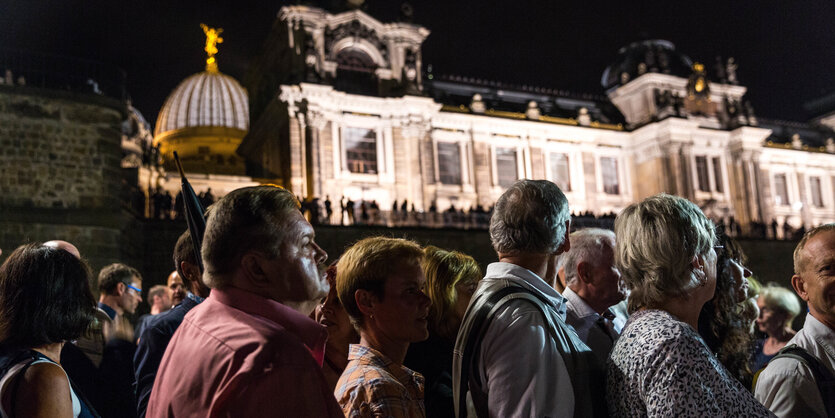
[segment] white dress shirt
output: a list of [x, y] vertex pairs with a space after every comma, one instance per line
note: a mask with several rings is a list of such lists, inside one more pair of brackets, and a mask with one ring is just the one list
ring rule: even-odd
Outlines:
[[[497, 311], [489, 325], [480, 346], [477, 361], [481, 387], [488, 396], [488, 408], [490, 417], [573, 417], [575, 405], [572, 383], [562, 356], [539, 309], [522, 299], [509, 302]], [[564, 320], [565, 314], [564, 300], [559, 293], [531, 271], [513, 264], [499, 262], [488, 265], [485, 278], [481, 281], [476, 291], [494, 281], [508, 281], [515, 285], [523, 287], [541, 296]]]
[[[771, 361], [758, 377], [755, 389], [755, 397], [779, 417], [826, 417], [826, 411], [817, 386], [810, 368], [798, 360], [791, 358], [779, 358]], [[804, 326], [786, 345], [795, 344], [805, 350], [820, 361], [831, 373], [835, 374], [835, 332], [810, 314], [807, 314]]]
[[626, 321], [624, 318], [618, 316], [609, 308], [607, 318], [600, 315], [569, 287], [566, 287], [562, 294], [566, 301], [566, 322], [574, 328], [580, 339], [588, 345], [600, 361], [601, 365], [605, 366], [606, 360]]

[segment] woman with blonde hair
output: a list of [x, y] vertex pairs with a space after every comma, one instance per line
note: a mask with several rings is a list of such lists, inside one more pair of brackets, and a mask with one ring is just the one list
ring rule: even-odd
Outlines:
[[713, 298], [716, 285], [716, 239], [713, 225], [694, 203], [679, 197], [661, 194], [631, 205], [622, 211], [615, 220], [616, 244], [615, 261], [630, 292], [628, 307], [631, 315], [609, 357], [607, 367], [607, 402], [610, 416], [663, 417], [745, 416], [762, 417], [773, 416], [729, 373], [708, 348], [697, 332], [699, 315], [704, 304]]
[[424, 291], [432, 301], [429, 313], [429, 339], [410, 345], [404, 364], [408, 367], [422, 374], [426, 380], [425, 403], [427, 417], [454, 417], [452, 383], [452, 357], [456, 336], [469, 302], [482, 275], [480, 268], [472, 257], [456, 251], [448, 251], [432, 246], [427, 246], [424, 250], [423, 266], [426, 279]]
[[756, 320], [757, 329], [767, 336], [756, 341], [752, 362], [752, 369], [756, 371], [764, 368], [771, 359], [793, 338], [796, 333], [791, 327], [794, 318], [800, 313], [801, 307], [797, 297], [793, 291], [773, 283], [768, 283], [761, 291], [757, 303], [759, 310], [759, 314]]
[[350, 345], [347, 365], [336, 385], [334, 394], [346, 417], [390, 416], [419, 418], [425, 416], [424, 402], [424, 379], [420, 374], [404, 366], [403, 362], [410, 344], [425, 340], [428, 336], [428, 318], [431, 301], [423, 292], [425, 279], [421, 262], [424, 257], [421, 247], [410, 240], [381, 237], [373, 237], [361, 240], [349, 248], [341, 257], [337, 265], [336, 287], [340, 302], [360, 336], [360, 343]]

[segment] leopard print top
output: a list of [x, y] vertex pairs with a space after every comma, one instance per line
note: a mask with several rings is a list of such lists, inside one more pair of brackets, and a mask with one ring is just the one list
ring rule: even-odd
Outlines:
[[616, 417], [770, 417], [775, 416], [758, 402], [739, 382], [734, 379], [710, 351], [696, 331], [689, 325], [678, 320], [666, 311], [656, 310], [643, 310], [632, 315], [625, 326], [607, 361], [607, 402], [610, 415]]

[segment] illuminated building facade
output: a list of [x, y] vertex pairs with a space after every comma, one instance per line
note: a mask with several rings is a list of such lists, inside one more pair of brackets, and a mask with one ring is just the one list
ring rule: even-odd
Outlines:
[[659, 40], [634, 43], [623, 48], [601, 77], [606, 96], [579, 94], [455, 77], [436, 77], [422, 65], [421, 44], [430, 31], [412, 23], [381, 23], [358, 9], [336, 14], [308, 6], [282, 7], [262, 55], [244, 81], [249, 97], [251, 127], [236, 152], [248, 161], [244, 180], [260, 179], [281, 183], [298, 195], [377, 202], [382, 209], [406, 200], [418, 210], [490, 207], [506, 187], [521, 178], [548, 179], [564, 189], [574, 212], [610, 213], [617, 212], [632, 202], [662, 192], [683, 196], [699, 204], [713, 219], [735, 220], [747, 233], [752, 223], [766, 225], [774, 221], [797, 228], [835, 221], [835, 134], [823, 118], [814, 124], [759, 120], [745, 98], [746, 88], [738, 83], [732, 59], [710, 71], [675, 49], [671, 43]]

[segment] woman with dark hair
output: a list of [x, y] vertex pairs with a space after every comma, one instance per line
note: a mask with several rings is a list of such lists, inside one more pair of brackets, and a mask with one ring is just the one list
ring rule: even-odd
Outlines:
[[7, 417], [96, 417], [95, 412], [80, 398], [59, 363], [61, 350], [65, 342], [79, 338], [93, 320], [96, 305], [89, 286], [91, 274], [86, 264], [67, 250], [42, 245], [28, 244], [16, 249], [0, 267], [0, 415]]
[[744, 266], [746, 259], [739, 245], [733, 240], [725, 235], [720, 235], [717, 251], [717, 279], [714, 297], [703, 305], [699, 318], [698, 330], [708, 347], [731, 374], [735, 378], [747, 388], [751, 387], [753, 374], [749, 366], [752, 350], [752, 341], [751, 327], [756, 317], [756, 313], [744, 308], [748, 294], [748, 283], [747, 278], [751, 276], [751, 271]]
[[453, 351], [458, 330], [476, 286], [483, 276], [477, 263], [471, 256], [455, 251], [448, 251], [432, 246], [427, 246], [424, 250], [425, 257], [422, 263], [426, 279], [424, 291], [432, 302], [429, 312], [429, 338], [425, 341], [411, 344], [403, 364], [425, 376], [425, 405], [427, 417], [454, 417], [454, 407], [452, 385], [452, 365]]
[[336, 287], [336, 262], [333, 262], [326, 271], [326, 278], [330, 286], [329, 294], [316, 307], [312, 315], [315, 321], [326, 327], [328, 336], [322, 370], [328, 385], [334, 389], [348, 362], [349, 345], [359, 343], [359, 336], [353, 327], [348, 316], [338, 298]]

